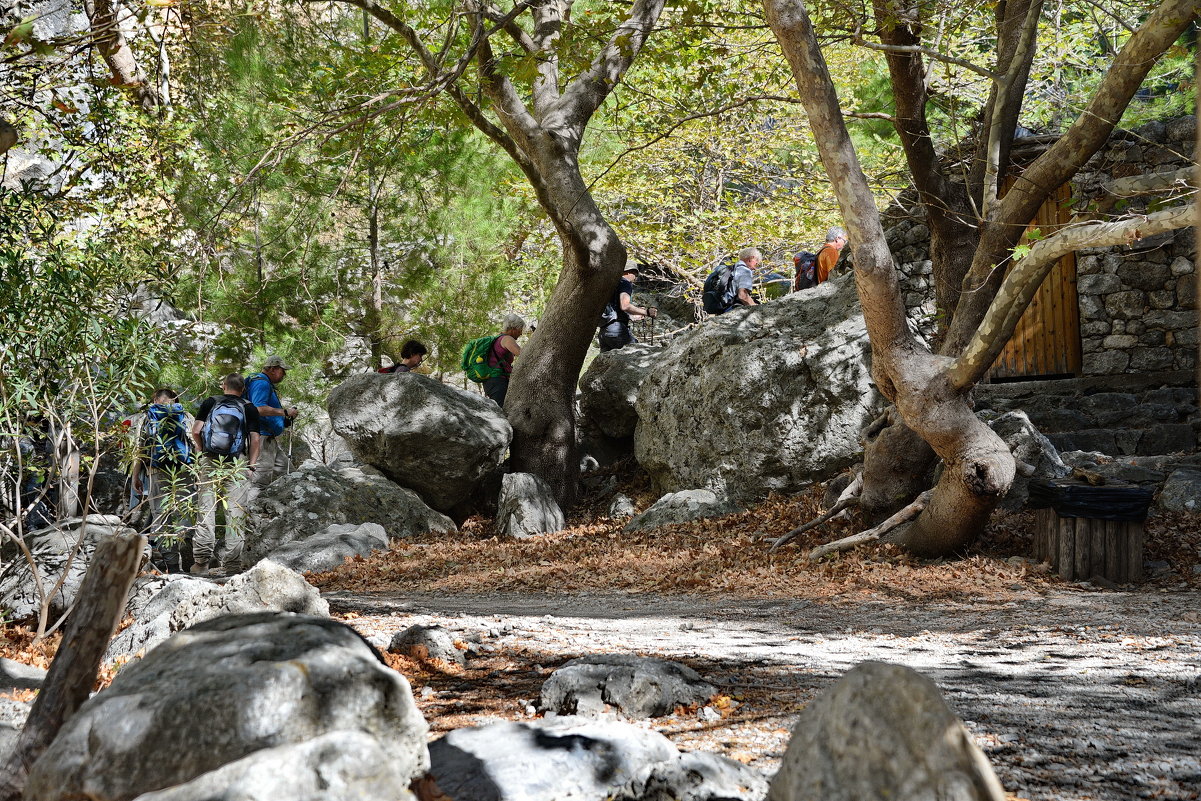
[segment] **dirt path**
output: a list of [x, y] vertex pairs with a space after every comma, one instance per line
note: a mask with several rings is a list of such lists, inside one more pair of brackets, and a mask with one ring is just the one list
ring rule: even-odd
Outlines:
[[714, 600], [688, 597], [610, 594], [572, 595], [474, 595], [328, 594], [333, 609], [377, 643], [414, 623], [443, 625], [473, 644], [475, 669], [460, 673], [423, 672], [411, 676], [416, 694], [436, 732], [489, 716], [524, 717], [545, 675], [568, 658], [592, 652], [630, 651], [680, 660], [697, 669], [735, 702], [712, 723], [693, 713], [652, 723], [684, 748], [719, 751], [770, 771], [777, 765], [798, 710], [849, 668], [865, 659], [901, 662], [935, 680], [990, 758], [1004, 786], [1015, 798], [1107, 801], [1132, 798], [1199, 799], [1201, 789], [1201, 593], [1192, 591], [1088, 592], [1066, 589], [1045, 593], [1019, 593], [1010, 600], [912, 603], [899, 600], [833, 605], [801, 601]]

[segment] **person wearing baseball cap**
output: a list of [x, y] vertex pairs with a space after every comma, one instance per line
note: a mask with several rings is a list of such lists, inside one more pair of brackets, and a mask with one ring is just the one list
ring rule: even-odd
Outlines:
[[602, 352], [617, 349], [637, 342], [630, 329], [630, 319], [657, 318], [658, 311], [655, 307], [643, 308], [632, 304], [633, 285], [640, 273], [637, 263], [631, 260], [626, 266], [607, 305], [602, 312], [598, 335], [598, 344]]
[[289, 468], [287, 451], [280, 445], [280, 437], [298, 414], [297, 407], [284, 407], [275, 388], [285, 377], [290, 367], [279, 355], [271, 355], [263, 362], [261, 372], [249, 376], [246, 382], [245, 397], [257, 408], [259, 415], [260, 452], [252, 477], [250, 500], [257, 496], [260, 490], [287, 473]]

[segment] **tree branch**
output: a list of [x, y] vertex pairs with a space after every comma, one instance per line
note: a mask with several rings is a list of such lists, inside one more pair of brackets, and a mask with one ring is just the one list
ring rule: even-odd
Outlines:
[[843, 511], [859, 504], [859, 497], [851, 496], [839, 500], [830, 510], [816, 518], [802, 525], [795, 528], [786, 534], [776, 539], [768, 552], [774, 551], [784, 546], [803, 533], [832, 519]]
[[622, 78], [640, 51], [664, 7], [666, 0], [635, 0], [629, 16], [614, 32], [608, 42], [596, 56], [588, 70], [572, 79], [565, 91], [554, 116], [561, 118], [568, 127], [580, 126], [588, 120]]
[[934, 490], [926, 490], [912, 502], [873, 528], [812, 549], [806, 557], [808, 561], [815, 561], [829, 554], [849, 550], [860, 545], [879, 540], [883, 535], [916, 518], [929, 502]]
[[967, 60], [941, 53], [936, 50], [918, 45], [901, 45], [872, 42], [857, 34], [851, 38], [853, 43], [867, 49], [888, 53], [912, 55], [922, 55], [931, 59], [959, 66], [976, 73], [993, 82], [1001, 81], [1002, 76]]
[[1012, 266], [980, 325], [961, 355], [948, 366], [947, 372], [952, 386], [960, 390], [968, 389], [983, 377], [1012, 335], [1021, 317], [1045, 278], [1062, 256], [1084, 247], [1102, 247], [1131, 242], [1144, 237], [1192, 225], [1195, 208], [1189, 204], [1138, 217], [1112, 222], [1095, 222], [1067, 227], [1033, 244], [1028, 254]]

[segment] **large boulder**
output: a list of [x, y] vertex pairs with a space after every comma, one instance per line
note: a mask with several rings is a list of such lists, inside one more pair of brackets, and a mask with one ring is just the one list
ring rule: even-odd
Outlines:
[[407, 538], [430, 532], [451, 532], [457, 530], [452, 520], [428, 507], [415, 492], [399, 486], [372, 470], [355, 467], [332, 468], [314, 461], [307, 461], [298, 469], [261, 490], [248, 509], [251, 521], [243, 552], [243, 564], [253, 564], [290, 542], [306, 539], [328, 529], [331, 525], [377, 523], [382, 526], [390, 538]]
[[934, 683], [908, 667], [866, 661], [845, 674], [834, 686], [802, 711], [768, 797], [772, 801], [861, 801], [865, 799], [939, 799], [943, 801], [1002, 801], [1006, 796], [988, 762], [960, 720], [950, 711]]
[[503, 462], [513, 431], [501, 409], [493, 401], [414, 373], [393, 374], [365, 373], [352, 376], [329, 393], [328, 407], [333, 427], [348, 443], [358, 460], [375, 467], [399, 485], [415, 490], [432, 507], [445, 513], [468, 501]]
[[321, 617], [329, 617], [329, 606], [316, 589], [295, 571], [265, 559], [248, 571], [233, 577], [223, 585], [186, 574], [137, 578], [131, 592], [126, 611], [134, 621], [114, 637], [106, 653], [105, 662], [112, 663], [131, 658], [142, 652], [148, 651], [174, 634], [198, 623], [226, 615], [268, 611], [289, 612]]
[[[258, 752], [311, 742], [314, 754], [335, 763], [355, 757], [344, 749], [363, 750], [363, 736], [371, 740], [381, 762], [390, 761], [399, 780], [390, 793], [370, 794], [363, 797], [404, 797], [408, 782], [428, 768], [427, 725], [415, 705], [406, 679], [382, 663], [377, 653], [350, 627], [326, 619], [280, 613], [222, 616], [187, 629], [120, 672], [110, 686], [84, 703], [30, 770], [24, 797], [30, 801], [85, 797], [97, 801], [120, 801], [189, 782]], [[227, 774], [228, 785], [200, 798], [249, 798], [232, 790], [242, 780]], [[339, 745], [314, 742], [331, 733], [356, 734]], [[297, 777], [278, 776], [274, 779], [286, 787]], [[292, 798], [291, 791], [263, 797]], [[296, 760], [275, 762], [280, 769]]]
[[[40, 608], [42, 593], [50, 593], [48, 600], [51, 618], [59, 616], [73, 604], [93, 553], [103, 539], [132, 531], [122, 525], [120, 518], [112, 516], [91, 515], [84, 520], [77, 518], [65, 520], [51, 527], [29, 534], [26, 538], [41, 584], [41, 593], [28, 560], [20, 557], [9, 560], [0, 572], [0, 607], [10, 620], [23, 618], [36, 614]], [[149, 558], [150, 549], [147, 544], [144, 557]], [[62, 582], [56, 591], [51, 593], [60, 578]]]
[[766, 782], [758, 772], [726, 758], [708, 754], [680, 754], [664, 735], [623, 722], [568, 717], [527, 722], [504, 722], [452, 731], [430, 745], [431, 766], [423, 797], [489, 801], [732, 801], [756, 801], [764, 796]]
[[553, 672], [542, 686], [540, 700], [542, 709], [559, 714], [598, 715], [613, 709], [631, 718], [657, 717], [670, 714], [679, 706], [704, 705], [718, 690], [686, 665], [660, 659], [621, 654], [602, 654], [571, 660]]
[[562, 530], [566, 525], [565, 517], [554, 497], [550, 486], [540, 477], [527, 473], [510, 473], [504, 475], [498, 503], [497, 528], [503, 535], [515, 538], [523, 538]]
[[342, 565], [348, 557], [367, 556], [376, 551], [387, 549], [388, 537], [383, 527], [376, 523], [353, 524], [353, 523], [330, 525], [311, 537], [286, 543], [269, 554], [268, 559], [298, 572], [318, 572], [330, 570]]
[[761, 497], [772, 491], [792, 492], [824, 479], [853, 463], [860, 451], [859, 432], [876, 414], [881, 404], [869, 374], [869, 342], [852, 277], [843, 276], [811, 289], [760, 306], [736, 308], [681, 335], [659, 354], [660, 367], [648, 376], [638, 394], [635, 455], [663, 492], [706, 487], [735, 500]]
[[634, 436], [638, 418], [635, 406], [641, 385], [661, 361], [663, 347], [640, 344], [602, 353], [594, 359], [579, 381], [581, 415], [607, 437], [621, 438]]

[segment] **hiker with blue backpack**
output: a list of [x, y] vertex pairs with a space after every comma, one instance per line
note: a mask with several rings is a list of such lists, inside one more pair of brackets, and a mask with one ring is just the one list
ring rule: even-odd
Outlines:
[[256, 497], [259, 491], [290, 471], [290, 457], [282, 444], [282, 436], [300, 411], [295, 407], [284, 407], [275, 387], [284, 379], [290, 367], [280, 356], [272, 355], [265, 360], [261, 371], [247, 377], [245, 396], [257, 409], [259, 421], [257, 430], [260, 437], [261, 449], [256, 468], [253, 473], [249, 499]]
[[[193, 544], [194, 563], [190, 571], [195, 574], [237, 572], [240, 568], [245, 512], [248, 501], [249, 476], [255, 469], [260, 455], [259, 414], [254, 404], [242, 397], [246, 385], [245, 378], [232, 372], [222, 380], [222, 395], [207, 398], [199, 407], [192, 430], [193, 439], [199, 453], [197, 469], [197, 524]], [[216, 559], [216, 514], [218, 503], [225, 506], [225, 547], [221, 563]]]
[[484, 394], [503, 408], [514, 360], [522, 351], [516, 340], [525, 331], [525, 319], [511, 312], [502, 321], [501, 334], [474, 339], [465, 345], [461, 358], [461, 366], [470, 380], [483, 385]]
[[[193, 462], [191, 431], [194, 421], [178, 401], [178, 394], [168, 387], [156, 390], [138, 425], [134, 458], [131, 475], [132, 488], [138, 498], [138, 505], [148, 510], [150, 521], [146, 533], [151, 544], [159, 553], [162, 566], [169, 572], [181, 569], [179, 549], [183, 536], [180, 508], [184, 499], [190, 492], [190, 466]], [[168, 529], [170, 520], [175, 520], [175, 525]]]
[[598, 343], [601, 351], [605, 352], [618, 349], [630, 344], [637, 344], [637, 339], [633, 336], [630, 326], [630, 319], [657, 318], [658, 310], [653, 307], [643, 308], [632, 304], [633, 286], [640, 272], [638, 266], [633, 262], [629, 262], [624, 270], [610, 299], [602, 311], [598, 336]]
[[738, 305], [759, 305], [751, 293], [754, 279], [753, 271], [762, 261], [761, 253], [757, 248], [747, 247], [740, 252], [738, 261], [732, 266], [723, 264], [714, 270], [705, 281], [702, 296], [702, 304], [705, 311], [714, 315], [723, 314]]

